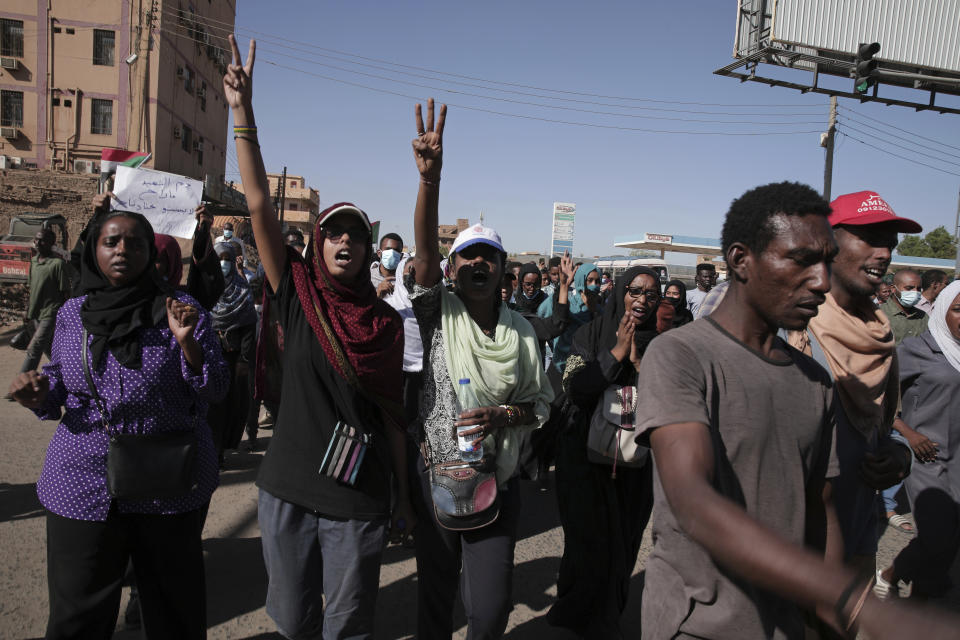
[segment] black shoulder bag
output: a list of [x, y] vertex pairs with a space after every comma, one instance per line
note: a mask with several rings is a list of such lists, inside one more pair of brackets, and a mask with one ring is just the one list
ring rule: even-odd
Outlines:
[[97, 391], [90, 370], [88, 358], [88, 331], [83, 328], [81, 351], [85, 378], [91, 394], [101, 415], [102, 425], [110, 437], [107, 459], [107, 486], [109, 494], [114, 498], [133, 501], [142, 501], [182, 496], [196, 489], [198, 485], [195, 469], [197, 453], [196, 416], [190, 430], [148, 434], [134, 434], [112, 433], [109, 428], [104, 402]]

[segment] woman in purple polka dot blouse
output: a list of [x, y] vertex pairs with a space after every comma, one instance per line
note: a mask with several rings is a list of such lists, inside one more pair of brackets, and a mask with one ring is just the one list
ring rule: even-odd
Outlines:
[[[93, 224], [83, 254], [81, 272], [82, 296], [69, 300], [58, 313], [51, 359], [41, 372], [22, 373], [10, 387], [12, 397], [44, 419], [62, 419], [48, 448], [36, 492], [47, 511], [47, 547], [50, 608], [46, 638], [88, 637], [110, 638], [117, 618], [122, 580], [128, 559], [132, 559], [141, 600], [143, 625], [148, 637], [204, 638], [206, 633], [204, 572], [201, 542], [201, 514], [218, 483], [218, 465], [206, 416], [208, 405], [224, 396], [230, 377], [207, 312], [191, 297], [168, 288], [156, 273], [154, 233], [148, 221], [138, 214], [115, 211]], [[106, 481], [109, 438], [102, 417], [111, 433], [152, 434], [193, 429], [197, 437], [195, 488], [178, 497], [137, 501], [111, 498]], [[83, 329], [90, 335], [86, 347], [93, 382], [104, 408], [103, 417], [88, 387], [81, 358]]]

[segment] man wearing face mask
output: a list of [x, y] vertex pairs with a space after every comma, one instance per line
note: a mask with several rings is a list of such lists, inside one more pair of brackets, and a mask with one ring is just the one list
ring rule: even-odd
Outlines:
[[388, 233], [381, 238], [377, 253], [378, 259], [370, 267], [372, 284], [376, 287], [379, 298], [384, 298], [392, 293], [394, 289], [395, 275], [403, 255], [402, 251], [403, 243], [402, 238], [394, 233]]
[[896, 273], [893, 279], [893, 287], [891, 296], [879, 306], [886, 315], [890, 322], [896, 345], [899, 346], [904, 338], [912, 336], [918, 336], [926, 331], [928, 323], [928, 315], [916, 307], [921, 297], [921, 276], [915, 271], [911, 269], [904, 269]]
[[217, 237], [214, 241], [216, 243], [230, 242], [237, 246], [235, 253], [242, 256], [244, 263], [248, 263], [248, 258], [243, 241], [235, 235], [233, 223], [228, 221], [223, 226], [223, 232], [221, 236]]
[[[919, 336], [927, 331], [929, 316], [915, 305], [921, 300], [921, 276], [913, 269], [904, 269], [893, 275], [893, 283], [889, 288], [889, 297], [879, 305], [889, 320], [894, 339], [898, 347], [906, 337]], [[898, 504], [896, 497], [903, 483], [898, 483], [881, 492], [888, 524], [907, 534], [913, 534], [915, 529], [912, 523], [902, 515], [897, 513]], [[905, 438], [912, 448], [916, 448], [929, 439], [914, 430], [899, 417], [893, 424], [893, 428]]]

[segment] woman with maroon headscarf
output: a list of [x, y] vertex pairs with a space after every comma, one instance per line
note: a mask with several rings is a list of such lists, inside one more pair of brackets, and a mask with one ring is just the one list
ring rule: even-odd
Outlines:
[[284, 355], [280, 409], [271, 442], [259, 473], [259, 522], [268, 577], [267, 611], [286, 637], [371, 638], [380, 564], [391, 509], [391, 468], [397, 483], [397, 500], [392, 510], [394, 530], [412, 529], [415, 519], [409, 505], [402, 424], [403, 325], [398, 314], [378, 296], [370, 280], [371, 226], [365, 213], [351, 203], [334, 204], [320, 214], [305, 256], [285, 246], [272, 205], [256, 132], [251, 101], [251, 81], [255, 44], [244, 67], [232, 35], [233, 62], [224, 79], [225, 98], [233, 111], [238, 161], [257, 245], [268, 283], [262, 323], [275, 314], [284, 333]]

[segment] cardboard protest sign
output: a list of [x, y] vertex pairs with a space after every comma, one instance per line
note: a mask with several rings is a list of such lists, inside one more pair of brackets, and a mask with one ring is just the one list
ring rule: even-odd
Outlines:
[[115, 197], [111, 203], [111, 209], [131, 211], [143, 214], [150, 222], [155, 232], [188, 239], [192, 238], [196, 227], [195, 210], [201, 203], [203, 191], [202, 181], [174, 174], [148, 169], [118, 166], [113, 191]]

